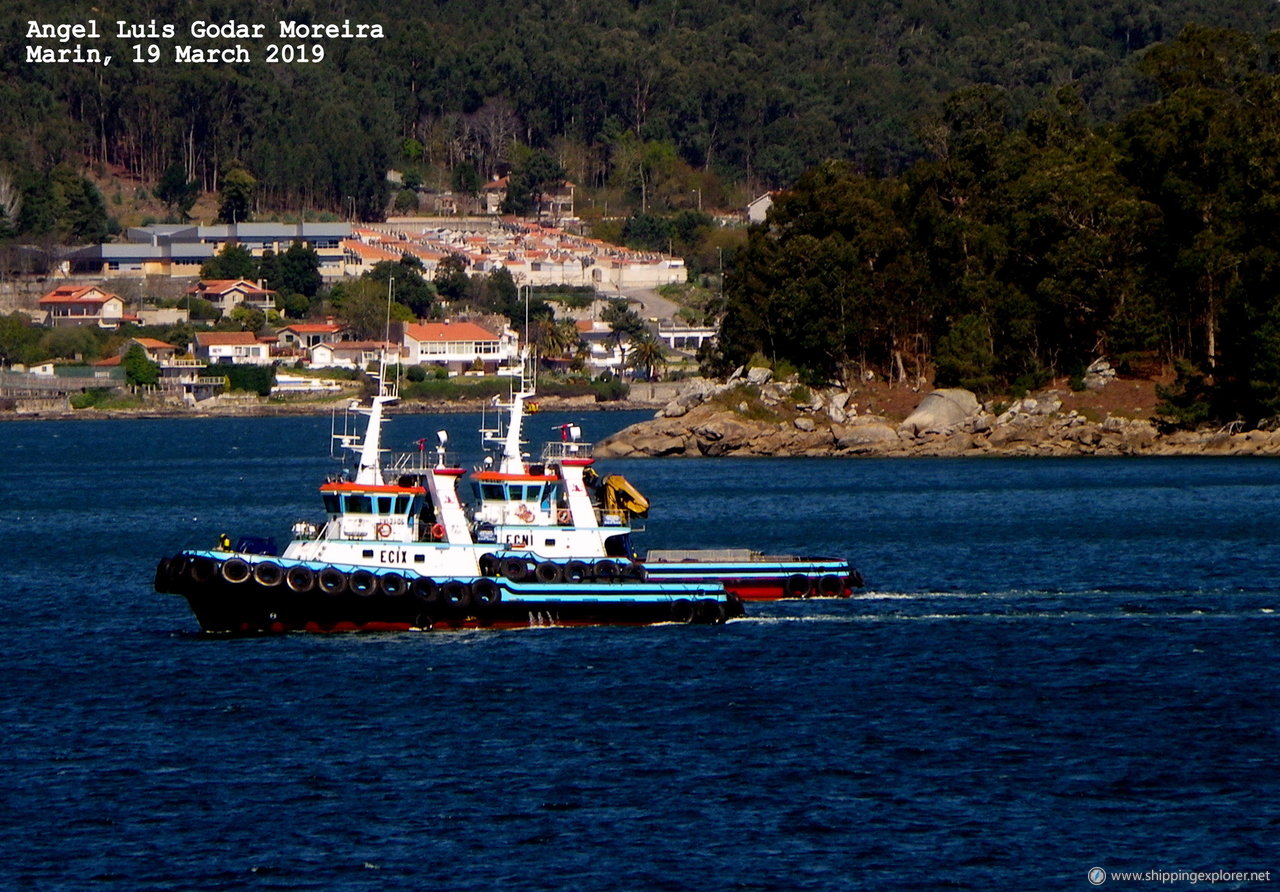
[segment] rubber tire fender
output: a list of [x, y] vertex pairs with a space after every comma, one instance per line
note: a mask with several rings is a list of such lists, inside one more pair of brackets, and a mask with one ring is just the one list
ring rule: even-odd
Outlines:
[[404, 576], [396, 572], [389, 572], [378, 577], [378, 588], [384, 596], [393, 598], [402, 596], [408, 592], [409, 586]]
[[479, 570], [481, 575], [491, 577], [497, 575], [500, 565], [498, 558], [493, 553], [484, 553], [479, 559]]
[[156, 592], [161, 593], [167, 593], [169, 584], [169, 572], [170, 558], [164, 557], [158, 562], [155, 573], [153, 585]]
[[477, 607], [491, 607], [500, 603], [502, 595], [500, 586], [493, 579], [481, 578], [471, 584], [471, 600]]
[[285, 574], [281, 566], [273, 561], [264, 561], [255, 565], [253, 571], [254, 580], [260, 585], [266, 587], [274, 587], [279, 585], [283, 582]]
[[471, 604], [472, 591], [469, 585], [458, 580], [450, 580], [440, 586], [441, 597], [445, 603], [452, 607], [460, 609], [468, 608]]
[[564, 571], [564, 578], [568, 581], [574, 583], [579, 583], [584, 581], [590, 574], [590, 568], [586, 562], [579, 560], [571, 560], [565, 564]]
[[347, 591], [347, 577], [343, 572], [334, 567], [325, 567], [319, 573], [317, 579], [320, 588], [326, 595], [337, 596]]
[[561, 565], [550, 561], [545, 561], [536, 566], [534, 574], [537, 581], [544, 583], [554, 583], [563, 581], [564, 577], [564, 571]]
[[808, 596], [812, 586], [811, 581], [808, 577], [803, 574], [797, 573], [788, 577], [784, 584], [784, 593], [785, 597], [794, 598], [803, 598]]
[[223, 580], [233, 584], [240, 584], [249, 580], [253, 574], [253, 570], [247, 562], [240, 558], [231, 558], [223, 562], [220, 570]]
[[825, 575], [819, 578], [816, 588], [818, 593], [824, 597], [838, 597], [844, 594], [845, 588], [844, 582], [838, 577], [834, 575]]
[[696, 605], [695, 618], [699, 624], [715, 625], [723, 624], [726, 620], [726, 612], [724, 604], [715, 599], [705, 598], [698, 601]]
[[501, 563], [501, 574], [505, 577], [515, 582], [524, 582], [528, 577], [529, 573], [528, 564], [524, 558], [509, 558], [503, 559]]
[[595, 561], [592, 567], [592, 576], [597, 579], [602, 580], [611, 580], [617, 578], [618, 574], [618, 564], [611, 559], [603, 559]]
[[671, 621], [684, 624], [691, 623], [694, 619], [696, 611], [694, 602], [686, 598], [680, 598], [673, 601], [670, 606], [670, 615]]
[[305, 593], [311, 591], [316, 585], [316, 575], [314, 571], [303, 565], [296, 565], [289, 568], [285, 574], [285, 583], [291, 591], [298, 593]]
[[439, 587], [433, 578], [423, 576], [414, 577], [410, 587], [414, 595], [421, 603], [431, 605], [439, 603], [440, 599]]
[[358, 596], [367, 597], [374, 595], [378, 590], [378, 581], [376, 576], [368, 570], [356, 570], [350, 576], [348, 583], [349, 589]]

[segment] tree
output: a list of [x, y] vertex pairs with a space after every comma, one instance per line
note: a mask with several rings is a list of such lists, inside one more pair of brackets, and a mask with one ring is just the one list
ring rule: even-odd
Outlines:
[[225, 223], [234, 223], [247, 222], [250, 217], [257, 181], [241, 162], [233, 160], [227, 164], [223, 171], [221, 183], [221, 199], [219, 211], [219, 220]]
[[407, 307], [415, 318], [428, 318], [432, 314], [436, 295], [436, 287], [422, 276], [420, 264], [408, 263], [401, 261], [381, 261], [361, 277], [381, 284], [385, 294], [388, 281], [394, 279], [393, 294], [395, 301]]
[[457, 253], [451, 253], [439, 262], [433, 279], [437, 291], [445, 300], [454, 301], [464, 299], [468, 290], [469, 280], [466, 270], [470, 262], [462, 255]]
[[185, 220], [200, 194], [200, 185], [198, 181], [187, 179], [185, 171], [181, 164], [176, 163], [169, 165], [155, 190], [156, 196], [166, 203], [179, 220]]
[[657, 377], [658, 369], [667, 364], [666, 350], [661, 340], [647, 332], [641, 336], [633, 336], [630, 342], [628, 361], [629, 368], [642, 372], [645, 380], [653, 380]]
[[386, 285], [372, 279], [362, 278], [353, 282], [343, 283], [342, 287], [334, 289], [334, 299], [339, 318], [357, 340], [384, 340], [389, 313], [391, 322], [412, 322], [415, 318], [410, 310], [401, 304], [393, 302], [388, 309]]
[[276, 290], [284, 292], [295, 292], [313, 299], [317, 294], [323, 282], [320, 272], [320, 259], [318, 253], [311, 247], [295, 241], [278, 259], [278, 279], [269, 279], [268, 284]]
[[122, 365], [124, 369], [127, 383], [136, 386], [153, 386], [158, 383], [160, 374], [159, 366], [148, 358], [144, 349], [138, 344], [132, 344], [122, 358]]
[[509, 177], [507, 194], [501, 208], [504, 213], [541, 216], [543, 200], [546, 193], [561, 185], [565, 178], [565, 169], [552, 155], [543, 151], [535, 151]]
[[248, 249], [228, 241], [219, 253], [208, 260], [201, 266], [201, 277], [205, 279], [247, 279], [252, 280], [258, 278], [258, 264]]

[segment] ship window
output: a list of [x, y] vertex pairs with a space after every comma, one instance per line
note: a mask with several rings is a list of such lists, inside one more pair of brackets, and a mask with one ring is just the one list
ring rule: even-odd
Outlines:
[[362, 552], [362, 557], [367, 558], [372, 558], [375, 552], [371, 549], [363, 549]]
[[541, 500], [542, 485], [530, 485], [525, 487], [525, 501], [532, 502], [537, 502]]
[[346, 498], [346, 507], [347, 513], [364, 514], [372, 513], [372, 501], [370, 497], [366, 495], [348, 495]]
[[425, 563], [425, 554], [421, 553], [415, 553], [414, 558], [414, 563]]
[[322, 497], [326, 512], [332, 515], [340, 514], [339, 500], [338, 495], [331, 493], [325, 493]]
[[500, 500], [504, 499], [503, 488], [500, 484], [482, 484], [481, 488], [483, 498], [487, 500]]
[[392, 513], [393, 506], [395, 500], [393, 496], [380, 496], [376, 498], [377, 504], [377, 514], [386, 515]]

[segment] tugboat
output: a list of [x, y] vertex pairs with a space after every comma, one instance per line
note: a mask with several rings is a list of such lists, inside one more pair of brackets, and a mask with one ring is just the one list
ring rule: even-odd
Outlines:
[[598, 476], [593, 467], [592, 444], [581, 441], [581, 431], [576, 425], [561, 425], [561, 440], [546, 442], [538, 462], [526, 460], [521, 439], [526, 402], [534, 396], [533, 385], [522, 374], [520, 386], [499, 409], [506, 411], [507, 425], [481, 431], [481, 440], [489, 455], [472, 478], [475, 492], [472, 513], [477, 539], [494, 549], [500, 572], [508, 578], [522, 579], [531, 571], [547, 581], [580, 578], [587, 573], [608, 573], [611, 567], [634, 567], [651, 581], [693, 584], [721, 584], [731, 594], [747, 602], [818, 597], [850, 597], [865, 581], [849, 561], [836, 558], [762, 554], [745, 548], [723, 549], [651, 550], [641, 559], [632, 547], [632, 517], [647, 517], [649, 501], [621, 475]]
[[[233, 546], [225, 536], [216, 550], [185, 550], [160, 561], [155, 572], [155, 590], [184, 596], [205, 632], [231, 634], [368, 630], [373, 631], [587, 625], [639, 625], [666, 622], [716, 624], [743, 614], [741, 601], [713, 579], [679, 582], [647, 578], [643, 565], [630, 561], [600, 560], [565, 573], [557, 563], [554, 571], [530, 549], [500, 554], [491, 543], [476, 540], [456, 487], [465, 470], [448, 460], [443, 430], [433, 459], [420, 440], [418, 451], [391, 456], [384, 468], [381, 434], [385, 407], [397, 400], [394, 386], [387, 385], [384, 366], [378, 376], [379, 392], [367, 406], [352, 406], [352, 411], [368, 417], [363, 439], [346, 425], [333, 438], [356, 457], [354, 469], [319, 486], [327, 517], [322, 526], [306, 521], [294, 524], [292, 541], [277, 555], [273, 541], [246, 536]], [[528, 475], [521, 497], [548, 490], [555, 481]]]

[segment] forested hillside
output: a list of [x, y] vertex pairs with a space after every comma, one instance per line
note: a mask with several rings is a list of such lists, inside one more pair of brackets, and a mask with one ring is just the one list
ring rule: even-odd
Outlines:
[[947, 98], [927, 156], [896, 177], [869, 177], [841, 162], [820, 165], [779, 196], [766, 226], [753, 229], [726, 287], [720, 359], [726, 368], [758, 354], [794, 365], [818, 380], [850, 378], [868, 371], [912, 379], [936, 369], [937, 381], [990, 393], [1038, 387], [1050, 377], [1067, 374], [1080, 380], [1089, 362], [1104, 356], [1130, 372], [1173, 361], [1181, 378], [1167, 395], [1166, 414], [1182, 422], [1280, 417], [1280, 79], [1273, 43], [1259, 43], [1238, 32], [1194, 27], [1145, 55], [1139, 67], [1158, 90], [1153, 99], [1105, 128], [1091, 124], [1074, 88], [1062, 88], [1015, 123], [1008, 92], [994, 87], [970, 87]]
[[[256, 180], [255, 206], [264, 211], [326, 210], [377, 219], [386, 209], [385, 169], [405, 164], [440, 170], [445, 183], [473, 187], [535, 149], [550, 150], [581, 187], [619, 189], [628, 201], [662, 209], [677, 192], [717, 200], [717, 184], [746, 184], [753, 190], [789, 185], [806, 169], [828, 158], [847, 159], [874, 173], [898, 173], [927, 149], [925, 124], [951, 92], [974, 83], [1001, 86], [1016, 117], [1057, 87], [1072, 83], [1095, 121], [1115, 120], [1148, 97], [1129, 59], [1154, 42], [1170, 39], [1192, 20], [1259, 36], [1280, 23], [1275, 4], [1258, 0], [1229, 4], [1204, 0], [1072, 0], [1051, 4], [990, 0], [915, 0], [862, 4], [817, 0], [656, 0], [568, 0], [556, 3], [515, 0], [352, 0], [345, 2], [127, 0], [93, 7], [34, 0], [0, 12], [0, 182], [13, 186], [0, 209], [8, 235], [54, 232], [66, 241], [95, 237], [98, 224], [75, 219], [82, 185], [72, 181], [84, 165], [109, 165], [152, 184], [170, 173], [175, 208], [183, 184], [216, 191], [227, 163], [238, 160]], [[326, 56], [315, 64], [174, 64], [171, 44], [188, 42], [191, 21], [265, 23], [272, 34], [279, 20], [380, 23], [385, 38], [321, 40]], [[91, 44], [115, 56], [109, 66], [26, 62], [29, 22], [72, 23], [92, 17], [105, 33]], [[155, 64], [129, 62], [141, 40], [114, 35], [114, 21], [172, 23], [179, 33]]]

